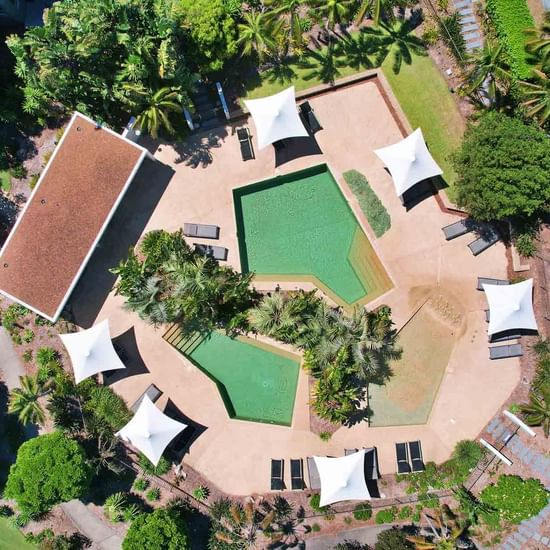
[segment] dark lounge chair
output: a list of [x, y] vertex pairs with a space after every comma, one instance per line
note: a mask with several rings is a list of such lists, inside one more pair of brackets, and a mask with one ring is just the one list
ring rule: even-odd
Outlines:
[[493, 360], [508, 358], [523, 356], [523, 352], [521, 344], [511, 344], [509, 345], [505, 345], [499, 346], [489, 347], [490, 355], [490, 359]]
[[355, 453], [358, 452], [358, 449], [354, 448], [356, 449], [345, 449], [345, 456], [347, 456]]
[[395, 443], [396, 450], [397, 472], [400, 474], [410, 473], [412, 470], [409, 461], [409, 456], [407, 443]]
[[219, 239], [219, 227], [215, 225], [184, 223], [184, 235], [190, 237], [194, 237], [214, 239]]
[[227, 260], [228, 253], [228, 249], [224, 247], [219, 246], [207, 245], [197, 243], [193, 243], [196, 251], [201, 254], [207, 256], [211, 257], [214, 259], [223, 261]]
[[415, 472], [424, 471], [425, 469], [422, 453], [421, 445], [421, 441], [413, 441], [408, 444], [409, 448], [410, 456], [412, 467], [412, 471]]
[[483, 284], [500, 285], [510, 285], [510, 281], [506, 280], [490, 278], [480, 277], [478, 277], [477, 290], [481, 291], [485, 290], [483, 288]]
[[[377, 451], [376, 446], [371, 448], [364, 448], [365, 452], [365, 478], [368, 480], [375, 480], [380, 478]], [[358, 449], [345, 449], [345, 456], [347, 456], [358, 452]]]
[[153, 403], [157, 401], [162, 394], [162, 392], [152, 383], [134, 403], [130, 408], [131, 411], [135, 413], [138, 409], [146, 394]]
[[308, 470], [309, 484], [309, 488], [313, 490], [321, 488], [321, 485], [319, 473], [313, 457], [307, 457]]
[[474, 222], [468, 218], [466, 218], [453, 223], [442, 228], [446, 240], [449, 241], [458, 237], [466, 234], [470, 232], [474, 229]]
[[303, 459], [291, 459], [290, 463], [291, 473], [291, 486], [292, 490], [301, 490], [305, 488], [305, 485], [303, 477]]
[[493, 343], [504, 342], [511, 340], [520, 338], [522, 336], [522, 332], [517, 330], [509, 330], [494, 334], [488, 337], [489, 343]]
[[243, 161], [252, 160], [255, 158], [249, 131], [246, 127], [237, 130], [237, 134], [239, 141], [241, 152], [241, 154]]
[[284, 490], [284, 460], [280, 459], [271, 459], [271, 490]]
[[468, 244], [468, 246], [475, 257], [486, 250], [500, 240], [499, 234], [494, 230], [488, 230], [481, 236], [477, 239]]
[[306, 124], [310, 130], [313, 134], [323, 129], [319, 122], [313, 110], [308, 101], [306, 101], [299, 105], [300, 112], [302, 119]]
[[485, 314], [486, 322], [489, 323], [490, 321], [490, 310], [488, 309], [485, 310]]
[[280, 140], [272, 143], [276, 151], [279, 151], [285, 148], [286, 146], [284, 140]]

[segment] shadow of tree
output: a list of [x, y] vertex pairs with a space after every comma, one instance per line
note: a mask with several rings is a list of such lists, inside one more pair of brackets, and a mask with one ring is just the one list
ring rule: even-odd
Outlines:
[[326, 49], [318, 51], [309, 49], [304, 59], [298, 61], [298, 66], [309, 71], [302, 77], [307, 81], [315, 79], [319, 79], [324, 83], [333, 84], [336, 79], [340, 76], [339, 64], [335, 55], [335, 45], [329, 45]]
[[185, 142], [176, 144], [174, 148], [179, 157], [175, 160], [176, 165], [182, 163], [193, 168], [201, 167], [205, 168], [211, 164], [213, 160], [211, 150], [215, 148], [219, 148], [228, 134], [225, 127], [220, 127], [206, 131], [200, 134], [190, 136]]

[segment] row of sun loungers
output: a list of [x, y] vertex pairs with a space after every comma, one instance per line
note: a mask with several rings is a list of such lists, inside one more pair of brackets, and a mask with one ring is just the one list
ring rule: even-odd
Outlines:
[[[271, 490], [284, 490], [286, 487], [284, 480], [284, 459], [271, 459]], [[303, 463], [302, 459], [290, 459], [291, 477], [291, 486], [292, 490], [301, 490], [305, 488], [305, 485], [303, 477]]]
[[521, 344], [508, 344], [510, 345], [494, 346], [489, 348], [490, 354], [490, 359], [494, 360], [506, 358], [519, 357], [523, 355], [523, 352]]
[[403, 474], [415, 472], [419, 472], [425, 470], [425, 466], [423, 460], [422, 450], [420, 441], [415, 441], [411, 442], [395, 443], [396, 451], [397, 471], [399, 474]]
[[475, 230], [478, 230], [480, 236], [468, 245], [473, 255], [476, 256], [490, 247], [500, 240], [500, 235], [490, 224], [479, 224], [468, 217], [441, 228], [447, 241], [451, 240]]

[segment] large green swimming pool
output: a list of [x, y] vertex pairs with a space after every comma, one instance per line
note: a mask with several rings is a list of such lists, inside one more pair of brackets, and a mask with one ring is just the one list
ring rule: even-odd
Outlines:
[[363, 304], [386, 292], [391, 286], [391, 281], [367, 237], [361, 228], [339, 187], [326, 165], [320, 165], [304, 170], [236, 189], [233, 191], [242, 272], [253, 271], [258, 279], [277, 281], [311, 281], [341, 305], [348, 308], [356, 304]]
[[203, 338], [179, 338], [176, 332], [169, 330], [164, 338], [186, 356], [216, 383], [230, 417], [239, 419], [291, 426], [301, 357], [245, 337], [231, 338], [220, 332], [214, 332]]

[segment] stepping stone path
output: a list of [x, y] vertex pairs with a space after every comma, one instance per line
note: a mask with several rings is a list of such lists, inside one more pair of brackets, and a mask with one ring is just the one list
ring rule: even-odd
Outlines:
[[[543, 454], [534, 450], [527, 445], [517, 436], [512, 437], [512, 433], [509, 426], [505, 425], [499, 418], [494, 418], [489, 424], [486, 429], [495, 439], [507, 443], [505, 448], [510, 454], [514, 454], [517, 460], [529, 467], [546, 486], [546, 489], [550, 491], [550, 459]], [[531, 543], [534, 547], [541, 548], [550, 547], [550, 539], [546, 536], [541, 535], [540, 529], [550, 522], [550, 503], [538, 515], [522, 522], [516, 531], [506, 538], [500, 547], [503, 550], [514, 550], [525, 548], [527, 543]]]
[[471, 52], [476, 49], [483, 47], [483, 39], [481, 30], [474, 14], [474, 5], [472, 0], [453, 0], [455, 10], [460, 14], [461, 32], [464, 38], [467, 52]]

